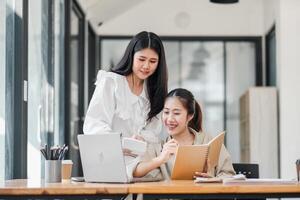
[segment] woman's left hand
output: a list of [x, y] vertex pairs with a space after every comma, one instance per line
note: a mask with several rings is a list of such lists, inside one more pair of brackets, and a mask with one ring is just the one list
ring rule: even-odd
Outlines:
[[211, 168], [210, 161], [210, 159], [208, 158], [204, 167], [204, 168], [203, 172], [195, 172], [195, 177], [211, 178], [212, 178], [212, 176], [208, 174], [208, 172]]
[[195, 178], [198, 177], [208, 178], [212, 178], [212, 176], [207, 173], [201, 172], [195, 172], [195, 177], [194, 175]]

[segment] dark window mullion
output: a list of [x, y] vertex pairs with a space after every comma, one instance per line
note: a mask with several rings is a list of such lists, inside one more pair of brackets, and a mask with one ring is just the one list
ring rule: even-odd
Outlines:
[[[28, 131], [27, 133], [28, 120], [27, 116], [28, 112], [28, 107], [27, 105], [28, 97], [26, 97], [26, 101], [23, 101], [23, 97], [22, 100], [22, 133], [21, 131], [22, 136], [20, 136], [21, 140], [22, 140], [21, 155], [21, 160], [22, 164], [20, 165], [21, 169], [21, 174], [20, 178], [27, 178], [27, 160], [28, 162], [27, 153], [27, 145]], [[29, 11], [28, 4], [28, 0], [23, 0], [23, 31], [22, 33], [23, 37], [22, 42], [23, 46], [22, 51], [22, 59], [23, 61], [21, 65], [22, 65], [22, 70], [23, 71], [22, 76], [24, 81], [25, 79], [27, 84], [28, 82], [28, 9]], [[24, 91], [22, 96], [24, 96], [24, 92], [26, 92], [26, 95], [28, 95], [28, 83], [26, 87], [26, 88], [22, 87], [22, 89], [27, 89]]]
[[[46, 1], [42, 1], [42, 8], [45, 12], [47, 12], [42, 15], [45, 20], [47, 25], [43, 27], [44, 31], [42, 31], [42, 38], [45, 38], [41, 41], [46, 41], [45, 43], [47, 47], [47, 53], [43, 59], [45, 62], [46, 60], [45, 65], [46, 69], [44, 70], [46, 73], [46, 79], [47, 83], [53, 87], [54, 87], [54, 36], [54, 1], [48, 0]], [[47, 117], [50, 120], [47, 120], [47, 127], [50, 127], [45, 131], [47, 131], [47, 136], [46, 141], [47, 139], [47, 144], [52, 145], [54, 145], [54, 133], [49, 131], [54, 130], [54, 127], [51, 127], [51, 125], [53, 126], [54, 117], [53, 112], [54, 114], [54, 102], [51, 100], [55, 98], [49, 92], [43, 101], [47, 101], [51, 103], [47, 105], [46, 111], [47, 109], [49, 114]], [[47, 38], [46, 40], [44, 39]]]
[[[223, 64], [224, 78], [223, 76], [224, 80], [224, 101], [223, 106], [224, 104], [224, 111], [223, 109], [224, 115], [223, 113], [224, 117], [223, 126], [224, 126], [223, 130], [228, 130], [226, 129], [227, 127], [227, 123], [226, 125], [227, 121], [227, 56], [226, 45], [226, 41], [223, 41]], [[226, 139], [225, 141], [225, 146], [226, 144]]]

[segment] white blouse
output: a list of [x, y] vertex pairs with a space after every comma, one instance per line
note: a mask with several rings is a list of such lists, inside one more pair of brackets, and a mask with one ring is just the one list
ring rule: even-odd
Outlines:
[[151, 122], [147, 122], [148, 113], [150, 110], [150, 103], [146, 94], [146, 90], [145, 83], [142, 93], [138, 96], [132, 93], [127, 82], [126, 77], [112, 72], [107, 72], [103, 70], [100, 70], [97, 75], [96, 88], [95, 90], [87, 111], [83, 128], [84, 134], [98, 134], [104, 131], [113, 132], [122, 132], [123, 137], [130, 137], [134, 134], [138, 134], [144, 137], [145, 140], [149, 142], [158, 142], [158, 136], [160, 133], [162, 126], [160, 114], [152, 119]]
[[[100, 70], [97, 75], [96, 88], [95, 90], [87, 111], [83, 127], [84, 134], [100, 134], [104, 132], [121, 132], [124, 137], [130, 137], [134, 134], [140, 135], [149, 143], [160, 143], [159, 136], [162, 127], [161, 114], [159, 114], [150, 121], [147, 121], [148, 113], [150, 110], [150, 103], [146, 91], [146, 86], [145, 82], [141, 95], [138, 96], [132, 93], [125, 76], [111, 72], [107, 72], [103, 70]], [[129, 172], [130, 175], [133, 172]]]

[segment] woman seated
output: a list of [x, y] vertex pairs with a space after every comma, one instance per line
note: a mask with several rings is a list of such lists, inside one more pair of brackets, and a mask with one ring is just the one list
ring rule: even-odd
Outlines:
[[[199, 145], [208, 143], [213, 137], [203, 132], [202, 127], [202, 110], [191, 92], [185, 89], [179, 88], [169, 92], [165, 101], [162, 118], [164, 126], [169, 135], [164, 144], [160, 145], [149, 144], [147, 152], [142, 161], [137, 166], [134, 171], [133, 176], [138, 177], [148, 176], [152, 177], [156, 177], [160, 176], [165, 179], [170, 179], [170, 177], [174, 163], [175, 155], [178, 145]], [[222, 178], [234, 175], [235, 174], [230, 156], [224, 145], [222, 145], [219, 158], [218, 165], [214, 168], [209, 168], [209, 161], [205, 172], [196, 172], [194, 176], [205, 177], [218, 177]]]

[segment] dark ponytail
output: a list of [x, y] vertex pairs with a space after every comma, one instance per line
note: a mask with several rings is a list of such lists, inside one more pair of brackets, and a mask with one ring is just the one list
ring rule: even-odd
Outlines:
[[193, 115], [193, 117], [190, 121], [188, 125], [191, 128], [198, 132], [201, 132], [202, 130], [202, 111], [199, 104], [198, 103], [194, 98], [193, 94], [189, 91], [185, 89], [181, 88], [178, 88], [173, 90], [168, 93], [167, 98], [173, 97], [177, 97], [187, 111], [188, 115]]
[[195, 104], [195, 111], [193, 117], [189, 123], [189, 127], [190, 127], [198, 132], [202, 132], [202, 111], [200, 107], [200, 106], [196, 100], [194, 100]]

